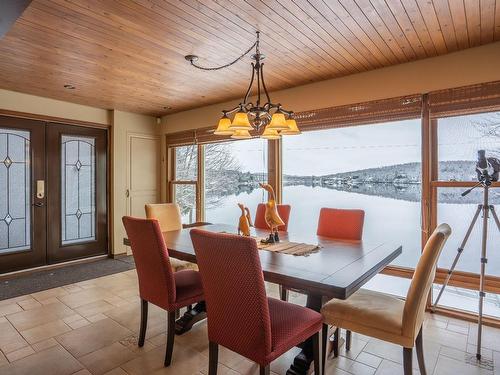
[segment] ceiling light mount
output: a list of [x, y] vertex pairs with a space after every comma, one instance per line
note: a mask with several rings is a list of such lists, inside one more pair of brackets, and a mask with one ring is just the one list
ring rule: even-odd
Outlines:
[[[233, 65], [247, 55], [255, 48], [255, 52], [250, 58], [254, 61], [251, 63], [252, 69], [250, 83], [245, 94], [243, 101], [233, 108], [226, 110], [222, 110], [222, 115], [217, 128], [214, 133], [218, 135], [231, 135], [231, 138], [240, 139], [253, 138], [248, 131], [253, 130], [259, 133], [261, 138], [272, 139], [279, 139], [282, 134], [290, 135], [301, 134], [295, 121], [293, 111], [285, 110], [280, 103], [273, 103], [271, 99], [265, 84], [263, 70], [265, 55], [260, 52], [260, 32], [256, 30], [256, 40], [254, 44], [241, 55], [234, 60], [221, 66], [206, 67], [197, 64], [198, 57], [194, 55], [188, 55], [184, 57], [193, 66], [198, 69], [208, 71], [224, 69]], [[249, 99], [255, 80], [257, 90], [255, 102], [250, 102]], [[234, 114], [233, 121], [227, 116]]]

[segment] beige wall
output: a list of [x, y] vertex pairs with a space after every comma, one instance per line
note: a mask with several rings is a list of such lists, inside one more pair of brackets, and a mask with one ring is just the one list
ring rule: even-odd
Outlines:
[[[500, 42], [495, 43], [442, 56], [431, 58], [334, 79], [301, 86], [271, 93], [273, 101], [282, 103], [285, 108], [297, 111], [301, 111], [394, 97], [411, 94], [425, 93], [430, 91], [479, 83], [500, 80]], [[215, 126], [223, 108], [229, 108], [238, 102], [233, 102], [217, 104], [162, 117], [162, 124], [166, 133], [209, 126]]]
[[110, 124], [110, 118], [108, 110], [68, 102], [26, 94], [0, 89], [0, 109], [12, 111], [23, 112], [39, 115], [90, 122], [101, 124]]
[[111, 209], [110, 214], [111, 225], [110, 242], [112, 253], [117, 254], [126, 252], [126, 248], [122, 243], [124, 232], [121, 217], [126, 214], [127, 198], [125, 194], [127, 186], [126, 176], [127, 166], [127, 135], [131, 133], [149, 135], [158, 135], [161, 127], [155, 123], [157, 118], [119, 111], [101, 109], [57, 100], [0, 89], [0, 110], [13, 111], [46, 116], [103, 124], [109, 126], [111, 151], [110, 156], [111, 167], [110, 174], [111, 189], [110, 194]]

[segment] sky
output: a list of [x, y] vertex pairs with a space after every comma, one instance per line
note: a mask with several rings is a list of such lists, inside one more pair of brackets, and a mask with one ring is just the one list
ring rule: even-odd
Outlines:
[[[421, 161], [421, 123], [420, 119], [386, 123], [307, 132], [300, 135], [283, 137], [283, 173], [290, 175], [322, 175], [390, 165]], [[438, 133], [439, 144], [438, 148], [439, 160], [475, 160], [478, 148], [485, 148], [490, 155], [496, 150], [500, 150], [500, 141], [496, 138], [483, 136], [475, 124], [483, 119], [485, 115], [469, 115], [471, 116], [453, 117], [439, 120]], [[232, 142], [232, 151], [244, 171], [261, 172], [266, 171], [266, 164], [263, 158], [267, 156], [266, 141], [260, 139]]]

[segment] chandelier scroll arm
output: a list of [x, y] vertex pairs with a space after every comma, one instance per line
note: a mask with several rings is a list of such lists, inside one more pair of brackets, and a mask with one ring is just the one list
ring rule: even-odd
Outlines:
[[265, 95], [266, 95], [267, 101], [268, 103], [272, 103], [271, 102], [270, 96], [266, 87], [264, 79], [263, 70], [264, 63], [262, 63], [260, 68], [260, 72], [261, 80]]
[[253, 85], [255, 74], [255, 64], [253, 63], [251, 63], [252, 67], [252, 74], [249, 86], [244, 97], [243, 103], [247, 103], [247, 101], [251, 91], [251, 89]]

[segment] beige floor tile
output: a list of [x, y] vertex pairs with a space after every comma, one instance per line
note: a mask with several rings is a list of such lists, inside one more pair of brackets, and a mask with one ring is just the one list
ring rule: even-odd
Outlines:
[[[499, 350], [500, 342], [500, 330], [492, 327], [486, 326], [482, 326], [482, 347], [494, 350]], [[477, 324], [471, 324], [468, 339], [468, 343], [476, 345], [477, 341]]]
[[459, 374], [468, 375], [493, 375], [493, 372], [488, 370], [482, 369], [476, 366], [470, 365], [462, 361], [457, 360], [446, 356], [440, 356], [437, 362], [434, 374], [439, 375], [455, 375]]
[[8, 304], [0, 305], [0, 316], [4, 316], [10, 314], [11, 314], [22, 311], [24, 310], [16, 303], [10, 303]]
[[33, 298], [29, 298], [31, 299], [28, 299], [21, 301], [18, 302], [18, 305], [22, 307], [23, 310], [29, 310], [37, 308], [42, 306], [42, 304], [40, 302]]
[[133, 360], [121, 366], [129, 375], [144, 375], [149, 374], [153, 375], [168, 374], [176, 375], [187, 374], [194, 374], [202, 370], [208, 360], [206, 357], [190, 349], [184, 348], [180, 345], [175, 345], [174, 349], [171, 367], [164, 367], [163, 364], [165, 352], [165, 347], [163, 346], [156, 348]]
[[92, 323], [84, 318], [81, 318], [81, 319], [73, 321], [66, 323], [69, 326], [74, 330], [88, 325]]
[[117, 342], [79, 358], [79, 360], [93, 375], [101, 375], [129, 361], [138, 355]]
[[[0, 302], [0, 306], [3, 306], [12, 304], [16, 304], [17, 302], [25, 300], [31, 298], [30, 295], [24, 295], [22, 296], [14, 297], [9, 299], [1, 300]], [[8, 282], [6, 282], [3, 284], [5, 287], [9, 287]]]
[[74, 314], [69, 316], [68, 316], [62, 319], [65, 323], [69, 323], [83, 319], [84, 318], [80, 315], [78, 314]]
[[15, 361], [23, 358], [36, 352], [30, 346], [26, 346], [26, 347], [16, 350], [7, 354], [6, 356], [9, 362], [13, 362]]
[[108, 317], [102, 313], [98, 313], [98, 314], [93, 315], [86, 318], [89, 322], [96, 322], [105, 319], [109, 318]]
[[370, 366], [376, 368], [379, 366], [383, 359], [379, 357], [365, 352], [361, 352], [356, 359], [356, 362], [359, 362]]
[[139, 354], [149, 351], [153, 349], [158, 346], [160, 346], [166, 343], [166, 341], [158, 345], [153, 344], [148, 340], [147, 339], [142, 347], [138, 347], [138, 337], [137, 335], [133, 335], [121, 340], [120, 339], [120, 344], [124, 346], [130, 350]]
[[13, 351], [24, 347], [28, 345], [26, 341], [12, 325], [7, 321], [0, 324], [0, 350], [5, 354], [9, 353]]
[[59, 345], [57, 341], [53, 338], [52, 338], [45, 340], [32, 345], [32, 348], [37, 352]]
[[128, 375], [122, 368], [118, 367], [104, 374], [105, 375]]
[[92, 375], [92, 374], [89, 370], [85, 369], [83, 369], [79, 371], [71, 375]]
[[348, 372], [349, 372], [354, 375], [371, 375], [375, 374], [376, 370], [376, 368], [367, 365], [356, 361], [349, 367]]
[[7, 359], [4, 354], [0, 351], [0, 367], [1, 367], [8, 364], [9, 363]]
[[18, 331], [24, 331], [38, 326], [44, 324], [52, 322], [75, 314], [73, 311], [61, 302], [57, 301], [57, 302], [46, 305], [30, 310], [8, 315], [7, 318]]
[[80, 370], [84, 367], [61, 346], [56, 346], [21, 359], [1, 368], [2, 375], [70, 375]]
[[69, 293], [62, 287], [58, 287], [56, 288], [48, 289], [40, 292], [32, 293], [31, 296], [40, 302], [42, 302], [55, 297], [64, 295]]
[[87, 304], [102, 300], [108, 297], [112, 297], [112, 294], [101, 288], [83, 289], [79, 287], [82, 290], [74, 292], [71, 292], [67, 295], [57, 297], [58, 299], [70, 308], [74, 309]]
[[26, 330], [20, 332], [25, 339], [28, 343], [33, 344], [65, 333], [71, 331], [71, 328], [67, 325], [61, 320], [58, 320], [51, 322]]
[[[403, 374], [403, 367], [401, 364], [397, 363], [387, 360], [384, 359], [381, 363], [376, 372], [374, 373], [377, 375], [392, 375]], [[420, 372], [414, 369], [412, 374], [416, 375]], [[454, 374], [457, 375], [459, 374]], [[466, 374], [461, 374], [464, 375]]]
[[[217, 371], [217, 375], [240, 375], [245, 373], [239, 372], [238, 372], [220, 363], [218, 365]], [[199, 373], [204, 375], [208, 375], [208, 361], [205, 366]]]
[[74, 309], [74, 311], [82, 316], [87, 318], [87, 317], [113, 309], [115, 306], [111, 304], [104, 300], [99, 300], [88, 304], [86, 304]]
[[109, 345], [131, 335], [131, 331], [120, 325], [111, 319], [104, 319], [81, 328], [76, 329], [57, 337], [56, 340], [61, 344], [72, 354], [77, 358]]

